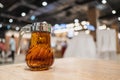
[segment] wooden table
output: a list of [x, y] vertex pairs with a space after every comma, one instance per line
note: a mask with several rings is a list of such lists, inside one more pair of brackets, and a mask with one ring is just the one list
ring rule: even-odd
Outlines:
[[8, 65], [4, 66], [0, 66], [0, 80], [120, 80], [120, 63], [115, 62], [111, 61], [97, 60], [84, 59], [72, 58], [63, 58], [61, 59], [55, 59], [55, 61], [52, 67], [51, 68], [51, 69], [44, 71], [30, 71], [25, 63], [19, 64]]

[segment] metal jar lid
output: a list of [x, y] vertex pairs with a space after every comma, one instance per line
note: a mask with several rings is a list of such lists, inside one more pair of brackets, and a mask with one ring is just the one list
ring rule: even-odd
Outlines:
[[35, 24], [34, 22], [31, 28], [32, 28], [32, 31], [42, 31], [51, 32], [51, 25], [46, 22], [36, 22]]

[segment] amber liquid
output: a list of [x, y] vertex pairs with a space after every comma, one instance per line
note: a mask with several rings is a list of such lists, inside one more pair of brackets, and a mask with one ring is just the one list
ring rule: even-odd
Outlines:
[[54, 60], [53, 55], [52, 48], [51, 50], [50, 43], [50, 33], [48, 32], [33, 32], [31, 38], [31, 42], [30, 47], [27, 53], [26, 58], [26, 62], [28, 66], [29, 66], [31, 70], [45, 70], [49, 69], [51, 65], [52, 65]]

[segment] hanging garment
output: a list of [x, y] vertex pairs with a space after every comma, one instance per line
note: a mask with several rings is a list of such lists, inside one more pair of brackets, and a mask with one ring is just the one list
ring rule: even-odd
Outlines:
[[80, 32], [78, 36], [76, 36], [68, 42], [68, 46], [64, 54], [64, 57], [73, 57], [88, 58], [95, 58], [96, 56], [96, 48], [95, 43], [92, 36], [88, 34], [83, 33], [85, 32]]
[[97, 30], [97, 48], [98, 58], [111, 59], [116, 59], [116, 33], [114, 29], [110, 29], [112, 30]]

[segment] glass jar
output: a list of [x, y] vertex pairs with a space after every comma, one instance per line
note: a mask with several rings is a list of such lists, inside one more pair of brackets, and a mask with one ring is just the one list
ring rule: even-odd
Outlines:
[[49, 69], [51, 65], [52, 65], [54, 61], [53, 52], [51, 48], [51, 40], [50, 42], [51, 34], [51, 27], [45, 22], [41, 22], [37, 23], [34, 23], [31, 27], [27, 28], [23, 28], [22, 27], [21, 32], [24, 31], [24, 33], [29, 32], [31, 32], [31, 36], [30, 45], [26, 55], [26, 59], [25, 60], [31, 71], [32, 70], [36, 71], [39, 70], [45, 70]]

